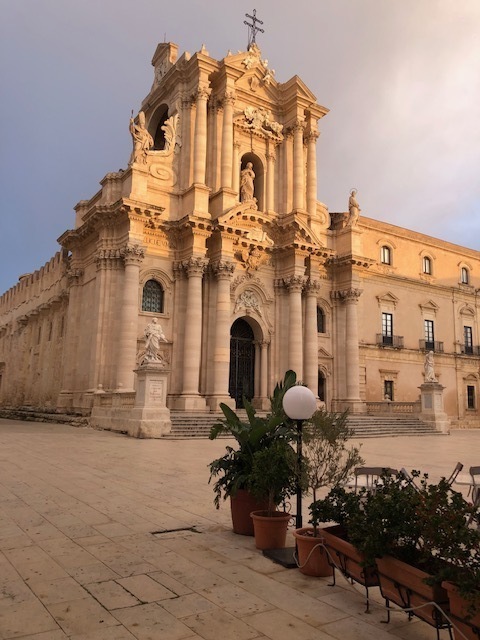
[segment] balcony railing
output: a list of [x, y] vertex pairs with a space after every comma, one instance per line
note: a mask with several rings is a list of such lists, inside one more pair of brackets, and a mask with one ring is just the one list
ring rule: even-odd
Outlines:
[[438, 352], [436, 353], [444, 353], [444, 343], [439, 341], [433, 341], [419, 340], [419, 350]]
[[396, 336], [392, 335], [390, 336], [381, 334], [377, 334], [376, 338], [376, 342], [377, 346], [391, 347], [395, 348], [399, 348], [399, 349], [404, 347], [404, 340], [403, 336]]
[[480, 346], [463, 344], [462, 346], [461, 344], [461, 353], [465, 355], [470, 355], [479, 356], [480, 354]]

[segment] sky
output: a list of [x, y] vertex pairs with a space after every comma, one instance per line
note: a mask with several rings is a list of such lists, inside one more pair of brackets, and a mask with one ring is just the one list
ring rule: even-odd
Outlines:
[[179, 54], [199, 51], [204, 43], [212, 58], [221, 59], [230, 51], [246, 50], [248, 38], [245, 16], [255, 8], [265, 33], [257, 35], [257, 43], [280, 83], [297, 74], [330, 112], [319, 122], [321, 134], [317, 144], [318, 198], [332, 211], [347, 211], [349, 191], [355, 187], [362, 214], [479, 251], [480, 241], [480, 0], [295, 0], [255, 0], [252, 4], [237, 0], [29, 0], [0, 0], [0, 294], [15, 285], [20, 275], [39, 269], [60, 249], [56, 238], [74, 226], [74, 205], [95, 195], [105, 174], [126, 167], [132, 147], [128, 124], [132, 108], [136, 114], [153, 81], [152, 57], [158, 43], [169, 40], [179, 45]]

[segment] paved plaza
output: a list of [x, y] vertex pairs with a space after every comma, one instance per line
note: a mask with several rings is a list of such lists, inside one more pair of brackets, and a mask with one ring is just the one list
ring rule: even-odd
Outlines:
[[[286, 569], [271, 562], [255, 549], [253, 538], [232, 534], [228, 504], [215, 511], [207, 464], [222, 453], [228, 440], [139, 440], [113, 433], [68, 426], [0, 420], [0, 639], [47, 640], [254, 640], [259, 638], [309, 640], [425, 640], [436, 637], [435, 631], [421, 621], [408, 621], [404, 612], [395, 613], [387, 626], [376, 588], [372, 590], [375, 602], [370, 615], [365, 613], [363, 590], [339, 579], [336, 587], [330, 587], [328, 579], [305, 577], [297, 569]], [[480, 431], [455, 431], [449, 436], [366, 439], [361, 449], [367, 465], [414, 468], [429, 472], [432, 480], [449, 475], [458, 460], [467, 466], [480, 463]]]

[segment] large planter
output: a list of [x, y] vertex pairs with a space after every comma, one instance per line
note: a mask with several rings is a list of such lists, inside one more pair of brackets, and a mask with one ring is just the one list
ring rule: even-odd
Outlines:
[[451, 617], [453, 618], [454, 628], [454, 634], [455, 640], [478, 640], [480, 637], [480, 612], [469, 618], [468, 617], [468, 605], [453, 584], [449, 582], [443, 582], [442, 585], [447, 591], [449, 599]]
[[[443, 610], [447, 616], [449, 610], [448, 595], [445, 589], [439, 585], [430, 586], [424, 582], [430, 575], [418, 568], [390, 556], [376, 559], [380, 590], [387, 603], [393, 602], [402, 608], [408, 609], [414, 608], [410, 613], [420, 618], [437, 629], [449, 627], [448, 622], [442, 612]], [[426, 603], [436, 602], [438, 607]]]
[[378, 586], [378, 580], [375, 569], [371, 567], [366, 568], [362, 565], [364, 558], [346, 538], [346, 531], [339, 525], [321, 528], [329, 554], [329, 560], [332, 565], [342, 571], [345, 576], [353, 580], [366, 587], [374, 586]]
[[327, 577], [333, 575], [333, 570], [328, 561], [328, 556], [325, 550], [323, 536], [314, 537], [314, 530], [312, 526], [294, 530], [293, 534], [296, 541], [297, 555], [297, 559], [300, 572], [306, 575], [318, 577]]
[[256, 548], [263, 550], [268, 549], [273, 549], [284, 548], [286, 543], [286, 538], [288, 525], [291, 515], [285, 512], [274, 512], [269, 515], [269, 512], [265, 510], [251, 512], [251, 516], [253, 521]]
[[250, 515], [252, 511], [265, 510], [268, 505], [268, 501], [258, 501], [248, 490], [239, 489], [234, 496], [230, 497], [233, 531], [238, 534], [243, 535], [253, 536], [254, 532], [253, 521]]

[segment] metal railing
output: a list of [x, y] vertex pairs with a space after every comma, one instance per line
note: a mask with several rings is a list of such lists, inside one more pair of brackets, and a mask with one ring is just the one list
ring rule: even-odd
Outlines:
[[376, 342], [377, 346], [389, 346], [395, 348], [404, 348], [404, 336], [399, 336], [391, 335], [391, 336], [380, 334], [376, 334]]
[[438, 352], [436, 353], [444, 353], [444, 343], [439, 341], [427, 341], [422, 338], [419, 342], [419, 350]]
[[480, 346], [463, 344], [462, 346], [461, 344], [461, 354], [479, 356], [480, 354]]

